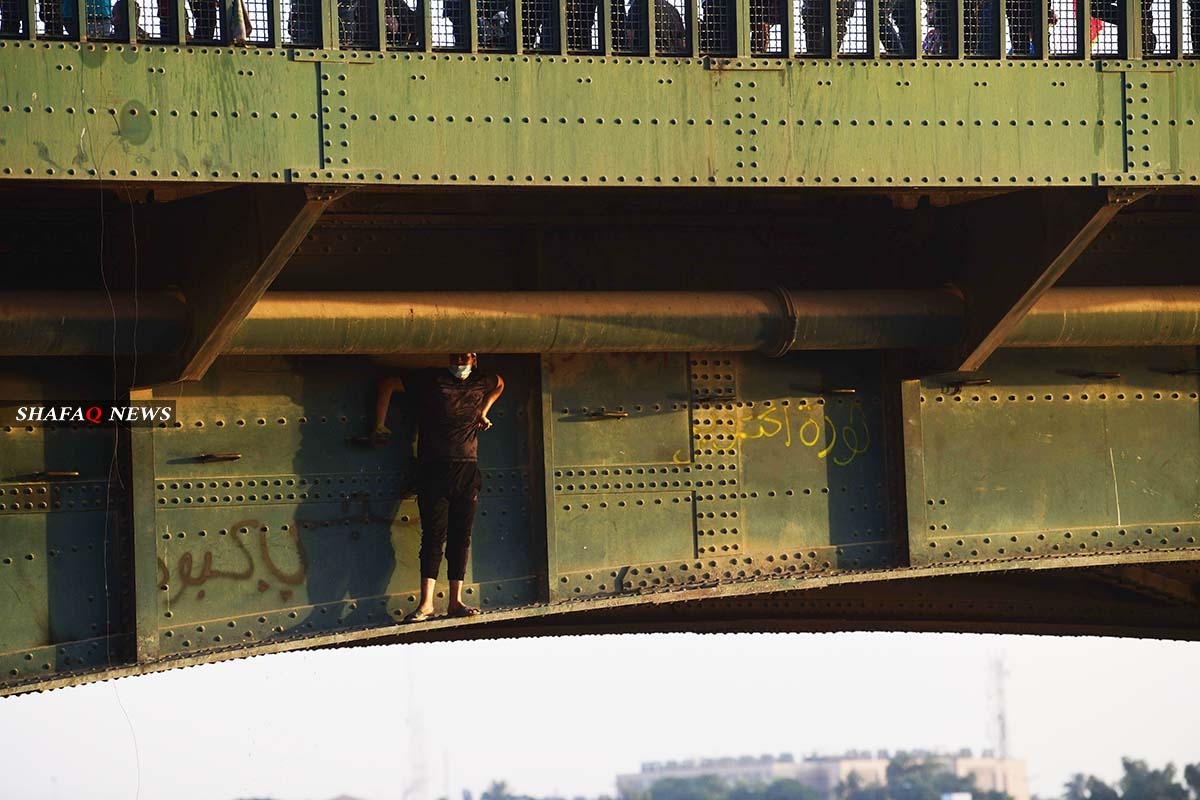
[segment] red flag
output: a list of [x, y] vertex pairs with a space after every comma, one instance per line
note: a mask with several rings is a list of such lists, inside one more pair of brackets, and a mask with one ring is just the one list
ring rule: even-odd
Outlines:
[[[1090, 41], [1094, 43], [1098, 38], [1105, 24], [1102, 20], [1092, 17], [1090, 20]], [[1078, 0], [1073, 0], [1073, 6], [1077, 17], [1078, 14]]]

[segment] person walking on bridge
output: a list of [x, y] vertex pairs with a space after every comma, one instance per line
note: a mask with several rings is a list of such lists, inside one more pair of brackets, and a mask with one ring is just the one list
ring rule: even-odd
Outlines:
[[393, 392], [402, 391], [410, 398], [418, 429], [418, 464], [417, 493], [422, 532], [420, 549], [421, 589], [419, 606], [405, 617], [405, 621], [420, 622], [434, 615], [434, 590], [445, 548], [450, 589], [447, 614], [457, 617], [476, 617], [481, 611], [462, 602], [462, 594], [470, 540], [482, 478], [478, 466], [478, 434], [492, 427], [488, 414], [503, 391], [504, 383], [500, 376], [476, 372], [478, 361], [476, 353], [460, 353], [450, 356], [448, 367], [418, 370], [379, 382], [376, 406], [376, 427], [372, 438], [386, 442], [391, 433], [384, 424]]

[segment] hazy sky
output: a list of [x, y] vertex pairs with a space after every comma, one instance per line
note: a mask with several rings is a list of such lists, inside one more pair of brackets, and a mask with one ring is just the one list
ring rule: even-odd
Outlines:
[[1010, 751], [1026, 759], [1033, 792], [1054, 796], [1074, 770], [1116, 778], [1123, 753], [1158, 762], [1200, 762], [1200, 645], [1133, 640], [912, 634], [637, 635], [392, 646], [268, 656], [0, 701], [0, 795], [23, 800], [94, 798], [101, 800], [225, 800], [256, 796], [295, 800], [327, 800], [343, 792], [367, 800], [422, 800], [469, 787], [476, 795], [494, 777], [522, 792], [580, 794], [612, 792], [615, 773], [637, 770], [642, 761], [725, 755], [905, 748], [950, 749], [990, 746], [989, 660], [998, 653], [1007, 658]]

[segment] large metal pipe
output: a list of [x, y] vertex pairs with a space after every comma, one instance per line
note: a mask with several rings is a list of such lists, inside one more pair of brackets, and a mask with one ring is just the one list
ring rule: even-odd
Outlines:
[[[770, 350], [785, 344], [796, 350], [885, 349], [954, 346], [964, 331], [964, 303], [954, 291], [937, 289], [908, 291], [734, 292], [269, 293], [254, 307], [225, 350], [230, 355], [440, 353], [470, 349], [491, 352], [741, 351]], [[172, 353], [184, 342], [188, 309], [177, 295], [154, 293], [110, 299], [100, 293], [44, 292], [0, 295], [0, 356], [102, 356], [131, 351], [136, 323], [138, 353]], [[1005, 343], [1005, 347], [1200, 345], [1200, 286], [1053, 289], [1039, 301]]]
[[[787, 297], [768, 291], [725, 292], [504, 292], [401, 294], [270, 293], [253, 308], [225, 352], [245, 354], [276, 353], [437, 353], [469, 350], [530, 353], [708, 351], [751, 351], [792, 337], [792, 324], [785, 311]], [[945, 291], [843, 292], [789, 293], [796, 321], [796, 349], [869, 349], [920, 347], [931, 342], [952, 343], [961, 331], [961, 300]]]
[[1200, 287], [1119, 287], [1115, 288], [1064, 288], [1051, 290], [1040, 300], [1004, 343], [1004, 347], [1087, 347], [1200, 345]]
[[67, 356], [128, 354], [133, 350], [135, 334], [139, 353], [169, 353], [181, 346], [186, 332], [186, 308], [181, 295], [165, 292], [108, 295], [94, 291], [33, 291], [0, 293], [0, 356]]

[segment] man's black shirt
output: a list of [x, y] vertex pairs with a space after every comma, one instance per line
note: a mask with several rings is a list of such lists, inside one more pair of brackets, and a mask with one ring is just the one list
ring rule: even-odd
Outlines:
[[486, 398], [498, 385], [498, 377], [473, 371], [468, 378], [461, 380], [453, 376], [447, 368], [430, 368], [410, 372], [402, 376], [406, 394], [409, 398], [418, 423], [418, 461], [423, 462], [474, 462], [478, 460], [477, 424]]

